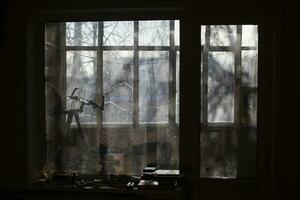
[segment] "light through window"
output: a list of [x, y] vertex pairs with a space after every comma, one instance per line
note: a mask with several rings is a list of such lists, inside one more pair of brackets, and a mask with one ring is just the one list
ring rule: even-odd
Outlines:
[[45, 24], [45, 68], [46, 90], [46, 118], [47, 164], [50, 171], [76, 171], [82, 174], [141, 174], [143, 168], [147, 166], [155, 166], [160, 169], [179, 170], [179, 137], [178, 133], [179, 113], [179, 20], [153, 20], [151, 21], [105, 21], [83, 22], [49, 23]]

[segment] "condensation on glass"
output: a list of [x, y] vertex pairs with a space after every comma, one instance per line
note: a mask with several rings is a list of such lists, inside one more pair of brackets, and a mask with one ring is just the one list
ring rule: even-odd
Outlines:
[[258, 25], [207, 25], [201, 27], [201, 120], [200, 145], [200, 176], [207, 178], [229, 178], [252, 177], [256, 177], [256, 149], [257, 127], [257, 99], [258, 77]]
[[143, 168], [147, 166], [155, 166], [162, 170], [179, 171], [179, 136], [178, 132], [179, 116], [179, 20], [145, 20], [143, 21], [104, 21], [49, 23], [45, 24], [45, 87], [47, 159], [47, 166], [50, 172], [61, 171], [76, 171], [82, 174], [141, 174]]

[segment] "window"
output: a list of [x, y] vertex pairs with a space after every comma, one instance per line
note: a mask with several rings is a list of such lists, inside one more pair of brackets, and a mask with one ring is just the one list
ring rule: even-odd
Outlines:
[[146, 21], [97, 21], [54, 23], [46, 23], [45, 30], [45, 66], [46, 88], [46, 124], [47, 146], [47, 165], [52, 172], [57, 170], [76, 171], [82, 174], [141, 174], [143, 168], [147, 166], [155, 166], [160, 169], [173, 170], [178, 174], [179, 164], [179, 138], [178, 134], [179, 118], [179, 20], [148, 20]]
[[[49, 168], [53, 171], [59, 170], [76, 171], [83, 174], [140, 174], [145, 166], [153, 166], [167, 170], [179, 170], [179, 131], [180, 85], [180, 47], [179, 20], [143, 20], [138, 21], [96, 21], [53, 23], [46, 23], [45, 32], [46, 117], [47, 153], [47, 161]], [[197, 67], [200, 74], [198, 83], [201, 89], [200, 110], [196, 111], [201, 117], [200, 122], [201, 126], [199, 143], [200, 155], [191, 155], [192, 158], [200, 157], [199, 169], [201, 178], [256, 178], [256, 158], [258, 91], [258, 25], [203, 25], [199, 31], [201, 38], [199, 57], [201, 53], [201, 66]], [[189, 132], [183, 132], [183, 137], [194, 136]], [[196, 95], [187, 97], [198, 101]], [[196, 93], [195, 88], [188, 89]]]
[[201, 54], [202, 58], [201, 69], [201, 115], [200, 150], [200, 173], [201, 177], [214, 178], [256, 177], [256, 149], [257, 127], [257, 91], [258, 83], [257, 79], [258, 71], [258, 25], [208, 25], [206, 26], [201, 26]]

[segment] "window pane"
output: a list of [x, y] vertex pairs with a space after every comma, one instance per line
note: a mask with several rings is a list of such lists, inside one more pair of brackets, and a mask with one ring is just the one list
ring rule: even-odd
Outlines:
[[146, 46], [168, 46], [170, 41], [169, 37], [170, 29], [170, 21], [166, 20], [162, 21], [140, 21], [139, 24], [139, 45]]
[[68, 22], [65, 24], [66, 28], [66, 45], [69, 46], [94, 46], [98, 45], [98, 22]]
[[160, 51], [141, 51], [139, 57], [139, 118], [140, 122], [157, 122], [161, 122], [168, 123], [169, 89], [169, 56], [168, 52]]
[[[77, 89], [75, 94], [81, 98], [89, 100], [96, 102], [96, 51], [68, 51], [66, 55], [66, 62], [67, 66], [66, 71], [66, 95], [70, 96], [75, 88], [79, 88]], [[96, 112], [93, 108], [89, 106], [85, 106], [82, 113], [79, 114], [80, 120], [82, 122], [96, 122]], [[67, 97], [67, 108], [72, 109], [80, 107], [80, 103], [75, 101], [70, 100], [69, 101]]]
[[248, 177], [255, 177], [256, 175], [256, 129], [243, 129], [238, 135], [236, 131], [228, 129], [224, 129], [219, 131], [212, 131], [206, 132], [201, 134], [201, 167], [200, 169], [201, 177], [216, 178], [225, 178]]
[[248, 46], [257, 47], [258, 45], [258, 32], [257, 25], [243, 25], [242, 28], [242, 46]]
[[243, 51], [242, 52], [242, 85], [244, 86], [253, 87], [257, 87], [257, 73], [258, 71], [257, 66], [258, 68], [257, 63], [258, 59], [257, 50], [245, 50]]
[[237, 171], [237, 137], [234, 131], [228, 130], [222, 130], [216, 131], [203, 132], [200, 139], [201, 143], [201, 165], [200, 172], [202, 177], [225, 178], [223, 177], [230, 178], [236, 177]]
[[[201, 58], [201, 93], [201, 118], [202, 128], [200, 134], [200, 156], [201, 160], [200, 167], [200, 176], [210, 178], [221, 178], [256, 177], [256, 151], [257, 129], [257, 112], [258, 62], [257, 37], [257, 25], [212, 25], [210, 26], [201, 26], [201, 43], [202, 47]], [[243, 46], [236, 41], [237, 36], [241, 36]], [[205, 36], [209, 36], [208, 40], [211, 44], [206, 44]], [[242, 50], [244, 47], [249, 48], [251, 45], [251, 50]], [[224, 48], [224, 46], [230, 46], [233, 48]]]
[[242, 178], [255, 177], [256, 175], [256, 154], [257, 134], [257, 128], [255, 127], [250, 128], [246, 127], [244, 128], [243, 128], [238, 136], [237, 155], [237, 177], [244, 177]]
[[131, 46], [133, 45], [134, 31], [133, 21], [111, 21], [109, 22], [104, 22], [104, 28], [103, 45], [106, 46]]
[[210, 52], [208, 56], [208, 122], [233, 122], [234, 118], [234, 79], [235, 75], [234, 70], [234, 54], [230, 52]]
[[122, 129], [118, 131], [117, 129], [105, 128], [102, 131], [106, 138], [104, 145], [107, 147], [106, 153], [108, 166], [107, 167], [107, 173], [136, 175], [137, 174], [141, 174], [144, 167], [149, 166], [155, 166], [162, 170], [171, 169], [179, 169], [179, 147], [178, 128], [169, 128], [166, 126], [152, 125], [154, 126], [139, 126], [138, 131], [135, 131], [131, 129]]
[[232, 25], [213, 25], [209, 27], [211, 28], [211, 30], [210, 35], [211, 33], [210, 44], [212, 46], [234, 46], [236, 41], [236, 26]]
[[132, 123], [133, 103], [133, 51], [103, 51], [103, 85], [105, 100], [105, 108], [103, 112], [103, 123], [108, 122], [117, 124], [124, 123]]

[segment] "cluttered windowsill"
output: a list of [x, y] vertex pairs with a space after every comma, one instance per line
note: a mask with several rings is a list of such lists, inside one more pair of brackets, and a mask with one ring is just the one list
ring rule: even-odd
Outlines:
[[162, 192], [171, 193], [179, 193], [183, 192], [183, 175], [180, 175], [179, 170], [158, 170], [155, 168], [149, 167], [145, 167], [142, 175], [135, 175], [131, 176], [127, 175], [114, 175], [112, 174], [103, 176], [97, 175], [79, 175], [75, 172], [71, 173], [65, 173], [67, 172], [53, 174], [51, 178], [42, 178], [38, 180], [30, 190], [42, 192], [54, 192], [73, 192], [108, 193], [125, 194], [146, 193], [150, 193], [154, 190], [158, 190]]

